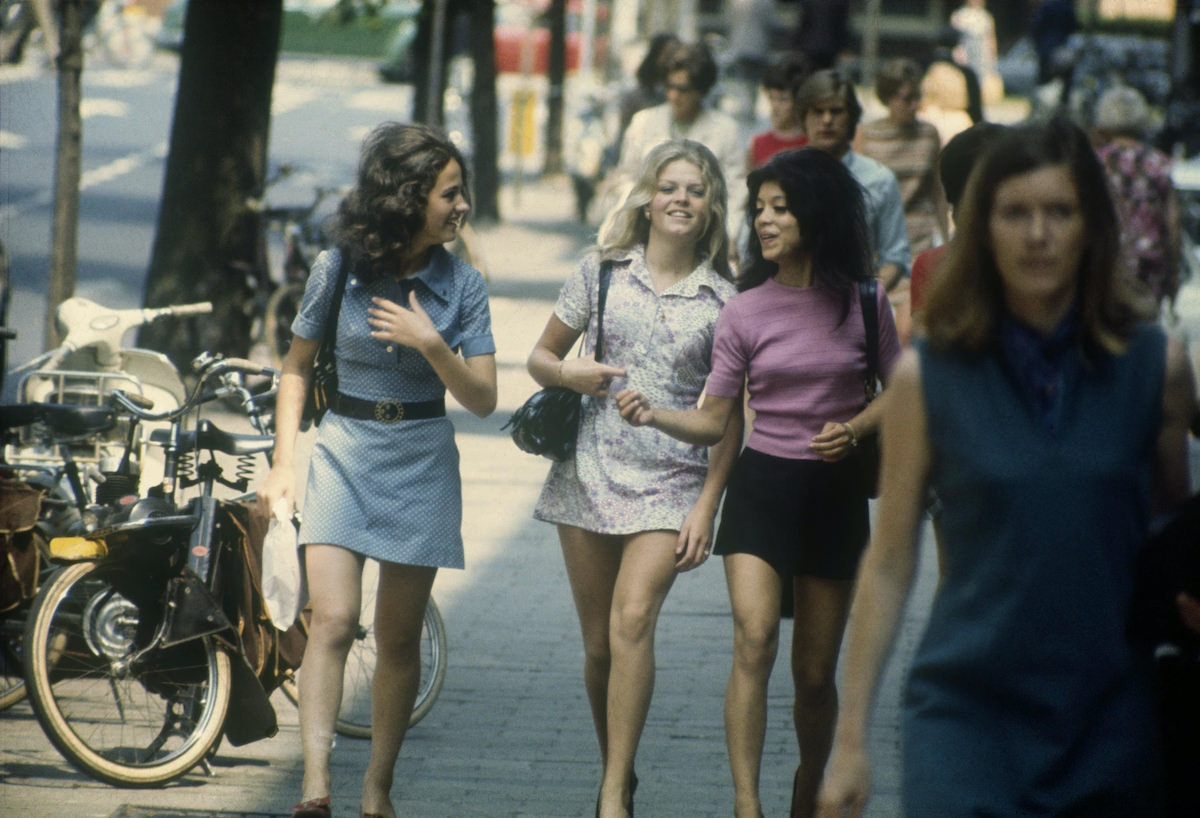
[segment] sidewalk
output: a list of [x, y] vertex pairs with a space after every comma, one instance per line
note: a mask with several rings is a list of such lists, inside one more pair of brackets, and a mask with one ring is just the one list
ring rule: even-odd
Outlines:
[[[549, 462], [517, 451], [500, 427], [535, 387], [524, 368], [525, 358], [549, 317], [560, 284], [590, 240], [588, 230], [575, 222], [567, 180], [527, 181], [518, 206], [507, 187], [501, 202], [505, 224], [478, 228], [489, 270], [494, 330], [498, 347], [500, 406], [492, 417], [480, 421], [462, 410], [453, 411], [462, 458], [468, 569], [440, 572], [434, 592], [445, 619], [449, 641], [449, 667], [445, 686], [432, 712], [409, 733], [397, 768], [395, 802], [401, 815], [434, 818], [497, 816], [555, 818], [592, 815], [600, 767], [581, 676], [582, 655], [578, 627], [553, 528], [530, 517]], [[722, 704], [731, 651], [731, 623], [723, 573], [716, 562], [679, 578], [665, 605], [657, 637], [658, 680], [639, 754], [638, 812], [645, 816], [728, 816], [732, 810], [732, 792], [724, 743]], [[162, 790], [119, 790], [90, 780], [66, 764], [41, 733], [26, 702], [4, 713], [0, 746], [0, 812], [9, 815], [84, 818], [172, 816], [283, 816], [297, 799], [301, 771], [296, 709], [276, 694], [280, 731], [276, 737], [240, 748], [220, 747], [209, 778], [198, 771]], [[872, 738], [876, 792], [867, 814], [879, 818], [898, 815], [899, 672], [917, 640], [924, 616], [909, 612], [883, 690]], [[768, 701], [769, 724], [762, 775], [765, 815], [785, 815], [797, 753], [791, 724], [790, 623], [785, 623]], [[338, 818], [357, 814], [359, 781], [367, 759], [368, 741], [338, 737], [334, 757], [334, 802]], [[926, 608], [934, 577], [931, 548], [925, 547], [914, 611]]]

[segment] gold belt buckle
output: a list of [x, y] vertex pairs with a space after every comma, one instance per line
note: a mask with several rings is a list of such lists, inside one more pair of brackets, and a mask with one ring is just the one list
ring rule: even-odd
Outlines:
[[404, 418], [404, 406], [401, 402], [390, 399], [386, 399], [376, 402], [374, 409], [374, 417], [377, 421], [389, 424], [397, 422]]

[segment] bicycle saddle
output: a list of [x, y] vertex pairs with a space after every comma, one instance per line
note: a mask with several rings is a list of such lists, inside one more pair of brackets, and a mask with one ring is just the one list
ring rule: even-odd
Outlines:
[[[209, 420], [205, 419], [200, 421], [196, 430], [179, 431], [178, 444], [181, 450], [192, 450], [200, 448], [237, 456], [253, 454], [269, 451], [273, 448], [274, 437], [268, 436], [224, 432]], [[170, 429], [155, 429], [150, 436], [151, 442], [164, 445], [170, 441]]]
[[112, 408], [103, 406], [85, 406], [34, 402], [30, 403], [0, 405], [0, 428], [7, 429], [17, 428], [43, 421], [55, 434], [68, 436], [85, 435], [110, 429], [115, 424], [116, 414]]

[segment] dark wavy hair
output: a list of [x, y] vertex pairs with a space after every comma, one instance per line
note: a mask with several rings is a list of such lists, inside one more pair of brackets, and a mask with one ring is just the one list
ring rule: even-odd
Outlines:
[[670, 51], [681, 43], [680, 39], [675, 33], [663, 31], [656, 34], [651, 38], [645, 55], [635, 71], [636, 83], [644, 88], [657, 88], [664, 83], [665, 65]]
[[762, 185], [769, 181], [777, 182], [785, 195], [788, 210], [798, 222], [803, 251], [811, 257], [814, 283], [838, 295], [842, 308], [841, 320], [845, 320], [857, 290], [857, 283], [871, 278], [874, 274], [869, 233], [867, 227], [863, 189], [853, 175], [841, 162], [822, 150], [807, 147], [780, 152], [763, 165], [750, 173], [747, 179], [748, 197], [749, 260], [738, 277], [737, 286], [741, 292], [757, 286], [777, 273], [778, 265], [763, 258], [761, 245], [754, 225], [757, 212], [756, 202]]
[[664, 76], [682, 70], [687, 72], [692, 86], [699, 91], [702, 97], [707, 95], [716, 84], [718, 77], [718, 67], [710, 49], [702, 41], [693, 43], [682, 43], [670, 50], [665, 61]]
[[1085, 247], [1078, 274], [1078, 297], [1083, 338], [1095, 348], [1114, 354], [1122, 352], [1139, 316], [1119, 263], [1120, 227], [1103, 168], [1085, 133], [1065, 116], [1057, 115], [1049, 120], [1012, 127], [991, 142], [970, 173], [963, 196], [955, 210], [957, 230], [949, 252], [933, 280], [923, 311], [924, 330], [939, 349], [953, 348], [972, 353], [983, 353], [995, 340], [1005, 307], [1004, 289], [991, 244], [990, 223], [997, 189], [1007, 180], [1048, 167], [1065, 166], [1074, 183], [1084, 221]]
[[390, 275], [407, 259], [414, 238], [424, 228], [428, 198], [440, 174], [452, 160], [462, 168], [464, 192], [469, 202], [468, 168], [460, 152], [444, 135], [427, 125], [385, 122], [373, 129], [363, 141], [355, 185], [341, 202], [333, 229], [334, 240], [362, 261], [362, 275], [369, 279]]

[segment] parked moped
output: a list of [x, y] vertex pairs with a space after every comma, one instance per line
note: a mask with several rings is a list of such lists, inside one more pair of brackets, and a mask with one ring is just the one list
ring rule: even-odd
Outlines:
[[[161, 413], [182, 405], [187, 393], [178, 370], [168, 357], [156, 351], [123, 345], [124, 336], [134, 328], [168, 317], [180, 318], [211, 313], [211, 302], [147, 309], [113, 310], [85, 298], [73, 297], [61, 303], [55, 314], [56, 325], [63, 340], [59, 346], [11, 370], [9, 376], [20, 376], [15, 396], [21, 403], [50, 403], [83, 406], [105, 406], [113, 389], [150, 401]], [[117, 460], [127, 452], [128, 421], [73, 443], [74, 458], [93, 485], [117, 472]], [[129, 453], [135, 468], [125, 470], [125, 479], [133, 485], [109, 486], [113, 491], [133, 491], [159, 483], [162, 477], [161, 451], [146, 446], [146, 433], [163, 425], [152, 422], [144, 424]], [[61, 463], [61, 453], [56, 447], [48, 447], [31, 432], [23, 434], [5, 450], [6, 462], [56, 465]]]

